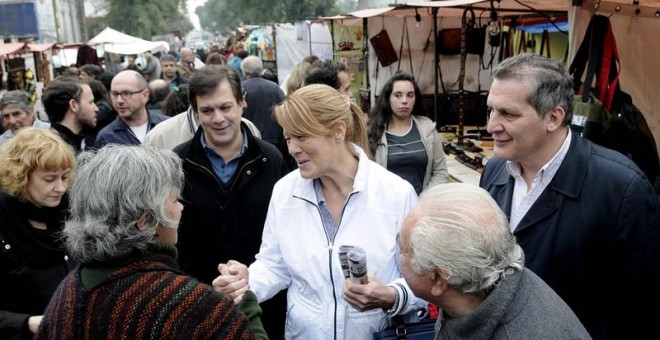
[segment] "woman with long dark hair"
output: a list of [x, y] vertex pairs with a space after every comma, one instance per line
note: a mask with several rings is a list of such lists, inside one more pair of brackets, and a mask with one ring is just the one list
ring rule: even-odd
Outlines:
[[444, 153], [439, 135], [436, 129], [436, 124], [424, 115], [421, 92], [413, 76], [405, 72], [398, 72], [387, 81], [370, 116], [368, 127], [368, 136], [369, 148], [376, 162], [403, 178], [412, 184], [418, 195], [425, 189], [437, 184], [449, 182], [449, 178]]

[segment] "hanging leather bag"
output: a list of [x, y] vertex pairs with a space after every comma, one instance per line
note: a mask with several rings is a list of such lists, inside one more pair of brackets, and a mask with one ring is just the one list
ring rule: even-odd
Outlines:
[[398, 60], [398, 57], [394, 49], [388, 34], [384, 29], [370, 39], [371, 44], [378, 59], [383, 67], [389, 66], [390, 65]]
[[[474, 10], [470, 7], [464, 11], [463, 16], [467, 23], [465, 28], [466, 32], [466, 49], [468, 54], [483, 55], [485, 49], [486, 27], [487, 26], [479, 27], [475, 16]], [[436, 49], [436, 53], [442, 55], [458, 55], [461, 51], [461, 40], [462, 28], [453, 28], [439, 30], [437, 38], [438, 42]], [[467, 18], [467, 13], [470, 13], [471, 18]]]

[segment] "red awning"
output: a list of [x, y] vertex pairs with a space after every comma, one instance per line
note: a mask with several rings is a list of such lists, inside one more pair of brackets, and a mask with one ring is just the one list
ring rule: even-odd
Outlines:
[[3, 55], [12, 54], [16, 52], [21, 50], [26, 44], [27, 43], [7, 43], [5, 44], [0, 44], [0, 55]]
[[32, 52], [41, 52], [45, 51], [49, 49], [54, 45], [52, 44], [47, 43], [45, 44], [28, 44], [27, 46], [31, 53]]

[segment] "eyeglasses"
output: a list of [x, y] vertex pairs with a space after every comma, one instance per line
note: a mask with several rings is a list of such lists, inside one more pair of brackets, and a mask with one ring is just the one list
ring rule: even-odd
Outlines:
[[128, 91], [118, 92], [112, 91], [109, 93], [112, 99], [118, 99], [116, 98], [120, 96], [125, 100], [129, 99], [135, 94], [140, 93], [144, 91], [144, 89], [140, 90], [139, 90], [132, 92]]

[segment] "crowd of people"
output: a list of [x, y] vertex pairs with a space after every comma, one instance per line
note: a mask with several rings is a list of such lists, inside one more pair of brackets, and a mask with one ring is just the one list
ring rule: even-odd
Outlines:
[[[350, 91], [350, 79], [344, 65], [307, 56], [280, 85], [266, 78], [262, 60], [239, 47], [211, 52], [203, 59], [185, 46], [177, 54], [145, 55], [146, 66], [132, 63], [114, 75], [96, 65], [84, 65], [50, 82], [41, 97], [47, 121], [39, 116], [26, 93], [11, 90], [0, 97], [0, 113], [5, 130], [0, 139], [0, 278], [6, 287], [0, 295], [0, 339], [67, 339], [76, 338], [370, 339], [395, 319], [412, 322], [429, 319], [429, 310], [439, 310], [434, 326], [437, 339], [636, 338], [654, 334], [660, 296], [654, 285], [660, 277], [660, 201], [649, 180], [629, 158], [594, 144], [570, 131], [574, 96], [572, 80], [558, 61], [524, 52], [496, 65], [487, 103], [490, 111], [487, 129], [494, 139], [494, 157], [488, 161], [479, 185], [456, 183], [449, 176], [442, 140], [422, 104], [422, 94], [413, 75], [399, 71], [387, 81], [370, 113], [361, 111]], [[359, 282], [346, 275], [338, 254], [344, 246], [362, 250], [366, 259], [365, 278]]]

